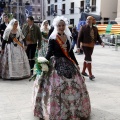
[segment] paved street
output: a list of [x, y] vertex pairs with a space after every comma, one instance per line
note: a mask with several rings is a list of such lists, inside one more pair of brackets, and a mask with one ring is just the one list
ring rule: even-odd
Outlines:
[[[92, 109], [90, 120], [120, 120], [120, 46], [116, 52], [115, 49], [113, 46], [105, 46], [105, 49], [100, 46], [96, 46], [94, 50], [93, 57], [93, 72], [96, 78], [95, 81], [90, 81], [87, 77], [86, 80], [86, 85], [87, 85], [90, 96]], [[0, 79], [0, 120], [37, 120], [39, 119], [33, 117], [32, 111], [31, 100], [32, 92], [32, 88], [33, 82], [29, 82], [27, 79], [16, 81], [11, 81], [7, 80], [3, 81], [4, 80]], [[77, 58], [79, 62], [81, 68], [82, 70], [82, 64], [84, 57], [84, 55], [76, 55]]]

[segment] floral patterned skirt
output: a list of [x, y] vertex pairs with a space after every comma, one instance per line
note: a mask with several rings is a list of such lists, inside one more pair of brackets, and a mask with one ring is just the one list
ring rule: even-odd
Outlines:
[[39, 54], [40, 58], [41, 56], [45, 57], [47, 52], [48, 47], [48, 43], [43, 40], [41, 42], [41, 49], [39, 50]]
[[[41, 76], [37, 76], [35, 82], [34, 80], [33, 95], [33, 104], [34, 116], [45, 119], [46, 117], [46, 115], [49, 119], [50, 120], [80, 120], [80, 118], [85, 118], [89, 117], [91, 110], [89, 95], [87, 90], [86, 87], [84, 78], [82, 77], [79, 71], [76, 67], [74, 68], [76, 71], [77, 72], [73, 74], [72, 77], [68, 78], [63, 75], [60, 76], [60, 73], [58, 76], [58, 71], [55, 66], [56, 66], [56, 60], [54, 59], [52, 59], [50, 70], [50, 76], [49, 74], [48, 78], [44, 79], [44, 84], [43, 82], [41, 86], [41, 81], [39, 81], [40, 77]], [[62, 59], [66, 59], [66, 60], [68, 59], [64, 58]], [[68, 62], [69, 64], [69, 59]]]

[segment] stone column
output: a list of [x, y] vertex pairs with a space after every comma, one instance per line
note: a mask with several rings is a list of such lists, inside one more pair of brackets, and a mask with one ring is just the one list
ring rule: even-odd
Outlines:
[[116, 17], [115, 21], [120, 24], [120, 0], [118, 0], [117, 13], [117, 19]]

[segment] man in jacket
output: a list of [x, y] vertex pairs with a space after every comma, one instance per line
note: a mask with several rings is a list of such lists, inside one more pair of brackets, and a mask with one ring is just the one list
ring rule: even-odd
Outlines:
[[101, 39], [98, 33], [98, 31], [97, 27], [93, 26], [94, 22], [95, 24], [95, 20], [92, 16], [88, 16], [86, 22], [87, 24], [81, 27], [78, 37], [77, 42], [77, 48], [79, 52], [80, 48], [80, 42], [83, 49], [85, 56], [84, 62], [83, 65], [82, 73], [84, 76], [88, 76], [86, 72], [85, 71], [87, 67], [89, 74], [89, 79], [92, 80], [96, 77], [92, 74], [92, 66], [91, 62], [92, 64], [92, 59], [91, 57], [93, 52], [94, 46], [97, 40], [104, 48], [104, 44]]
[[23, 25], [23, 27], [22, 31], [25, 37], [26, 42], [27, 46], [26, 51], [29, 61], [31, 69], [31, 73], [34, 71], [32, 70], [34, 66], [35, 61], [34, 60], [36, 50], [37, 49], [35, 48], [40, 49], [41, 45], [42, 36], [41, 35], [40, 28], [36, 25], [34, 23], [34, 18], [31, 16], [30, 15], [27, 19], [27, 24]]
[[9, 19], [7, 14], [4, 14], [3, 17], [3, 22], [0, 26], [0, 31], [1, 39], [1, 43], [3, 40], [3, 34], [6, 28], [9, 23]]

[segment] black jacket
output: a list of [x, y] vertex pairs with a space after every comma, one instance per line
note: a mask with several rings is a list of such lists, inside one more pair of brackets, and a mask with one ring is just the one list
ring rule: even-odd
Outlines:
[[0, 25], [0, 31], [1, 37], [1, 41], [3, 41], [3, 35], [5, 30], [7, 26], [6, 27], [5, 23], [4, 23]]
[[[48, 51], [46, 56], [46, 60], [47, 58], [49, 61], [51, 56], [60, 57], [66, 57], [62, 51], [59, 45], [56, 41], [57, 40], [51, 39], [49, 41], [48, 47]], [[70, 47], [69, 41], [67, 39], [67, 49], [69, 52], [69, 56], [72, 57], [70, 58], [74, 60], [77, 65], [78, 65], [78, 63], [75, 57], [72, 49], [69, 51]]]
[[72, 32], [72, 36], [74, 41], [77, 41], [78, 34], [77, 30], [76, 32]]
[[[89, 25], [85, 25], [81, 27], [78, 37], [77, 41], [77, 45], [78, 49], [80, 46], [80, 42], [85, 43], [91, 43], [91, 39], [92, 39], [90, 35], [90, 26]], [[97, 27], [93, 26], [92, 27], [93, 31], [94, 29], [94, 40], [96, 44], [96, 41], [98, 41], [101, 45], [102, 41], [99, 35]]]

